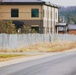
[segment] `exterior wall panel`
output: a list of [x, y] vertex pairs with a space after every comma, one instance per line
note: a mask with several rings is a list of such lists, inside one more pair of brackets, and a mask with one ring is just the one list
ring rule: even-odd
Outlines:
[[[42, 9], [41, 11], [41, 5], [0, 5], [0, 10], [1, 8], [0, 13], [2, 17], [0, 17], [0, 19], [5, 20], [3, 19], [8, 20], [31, 20], [29, 19], [34, 20], [41, 20], [41, 13]], [[12, 18], [11, 15], [11, 9], [19, 9], [19, 17], [15, 18]], [[39, 17], [35, 18], [32, 18], [31, 15], [31, 9], [39, 9]]]
[[58, 22], [58, 10], [59, 9], [55, 8], [55, 21]]
[[[58, 21], [58, 8], [53, 7], [44, 5], [43, 8], [44, 11], [43, 24], [45, 31], [45, 33], [53, 33], [54, 35], [55, 31], [55, 26]], [[56, 17], [57, 15], [57, 19]]]

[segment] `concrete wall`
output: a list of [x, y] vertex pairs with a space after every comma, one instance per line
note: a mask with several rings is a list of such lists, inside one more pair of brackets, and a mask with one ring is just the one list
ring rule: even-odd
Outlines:
[[53, 34], [55, 35], [51, 34], [0, 34], [0, 50], [7, 49], [11, 49], [9, 50], [13, 49], [17, 49], [20, 48], [18, 49], [22, 48], [35, 44], [40, 43], [44, 42], [42, 43], [47, 42], [54, 42], [56, 40], [61, 40], [70, 41], [74, 41], [75, 43], [76, 39], [76, 35], [64, 34]]

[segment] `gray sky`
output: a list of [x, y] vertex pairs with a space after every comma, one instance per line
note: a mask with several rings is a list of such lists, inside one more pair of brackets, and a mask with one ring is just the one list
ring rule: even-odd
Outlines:
[[54, 4], [55, 4], [62, 6], [66, 6], [64, 7], [69, 6], [76, 6], [76, 0], [43, 0], [45, 1], [49, 1]]

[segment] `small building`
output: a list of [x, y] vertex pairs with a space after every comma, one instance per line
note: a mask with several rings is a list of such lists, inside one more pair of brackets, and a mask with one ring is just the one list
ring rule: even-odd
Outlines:
[[19, 30], [21, 26], [26, 25], [24, 26], [29, 26], [30, 33], [33, 29], [37, 32], [40, 33], [54, 33], [56, 32], [55, 27], [55, 26], [58, 21], [58, 8], [60, 8], [56, 5], [51, 4], [50, 2], [46, 2], [41, 0], [2, 0], [4, 1], [0, 2], [0, 20], [10, 20], [15, 21], [12, 23], [17, 24], [17, 27], [19, 24]]
[[55, 27], [56, 27], [57, 34], [58, 33], [65, 33], [63, 34], [67, 33], [68, 29], [68, 27], [67, 23], [57, 23]]
[[76, 36], [76, 25], [75, 24], [71, 25], [73, 24], [69, 24], [68, 27], [69, 29], [67, 33], [70, 34], [75, 34]]
[[71, 34], [75, 34], [76, 36], [76, 25], [74, 24], [69, 24], [63, 23], [59, 23], [56, 25], [57, 33], [62, 34], [66, 34], [64, 33]]

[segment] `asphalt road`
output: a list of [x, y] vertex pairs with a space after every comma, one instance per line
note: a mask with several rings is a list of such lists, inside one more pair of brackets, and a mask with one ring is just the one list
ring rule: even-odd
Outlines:
[[0, 68], [0, 75], [76, 75], [76, 52], [70, 52], [66, 53], [63, 53], [58, 55], [50, 56], [52, 57], [47, 57], [35, 60], [24, 62], [17, 64], [12, 65]]

